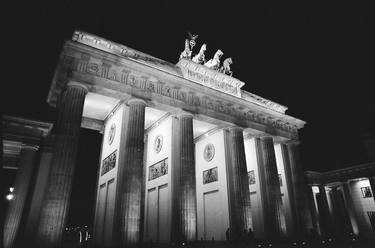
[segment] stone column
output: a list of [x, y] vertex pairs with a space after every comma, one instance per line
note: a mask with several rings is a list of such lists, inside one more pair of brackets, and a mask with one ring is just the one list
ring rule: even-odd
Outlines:
[[312, 221], [313, 227], [317, 234], [321, 235], [321, 229], [319, 220], [319, 216], [317, 206], [315, 202], [315, 197], [311, 185], [308, 185], [307, 188], [307, 196], [310, 208], [311, 215], [312, 217]]
[[193, 131], [193, 117], [191, 114], [183, 112], [172, 118], [172, 200], [172, 229], [171, 238], [173, 242], [192, 241], [196, 240], [197, 230], [196, 195], [195, 165]]
[[328, 201], [326, 192], [325, 187], [324, 185], [319, 185], [319, 188], [320, 204], [317, 205], [321, 208], [319, 208], [320, 222], [322, 224], [320, 224], [322, 232], [322, 235], [332, 235], [331, 220], [331, 215], [329, 209]]
[[118, 165], [118, 187], [116, 195], [115, 220], [116, 224], [114, 230], [116, 232], [115, 238], [120, 246], [130, 245], [134, 245], [140, 242], [141, 218], [141, 208], [143, 199], [141, 199], [142, 193], [144, 142], [144, 132], [145, 112], [146, 102], [140, 99], [135, 98], [128, 101], [128, 108], [124, 108], [124, 113], [122, 125], [121, 138], [120, 153]]
[[372, 193], [372, 195], [375, 201], [375, 176], [372, 177], [370, 177], [368, 178], [370, 185]]
[[19, 236], [28, 211], [27, 202], [28, 195], [30, 192], [30, 188], [32, 188], [32, 177], [34, 169], [36, 162], [36, 157], [38, 149], [38, 146], [32, 145], [22, 145], [22, 148], [20, 157], [19, 168], [17, 172], [16, 177], [14, 189], [14, 196], [13, 200], [9, 204], [7, 213], [5, 217], [4, 228], [4, 248], [13, 247], [20, 241]]
[[[293, 177], [291, 169], [289, 154], [287, 145], [285, 144], [280, 144], [282, 155], [284, 167], [286, 184], [288, 194], [289, 204], [289, 209], [285, 207], [285, 211], [291, 211], [288, 213], [286, 213], [286, 220], [287, 234], [294, 237], [296, 236], [298, 229], [297, 231], [298, 223], [295, 202], [295, 186], [293, 183]], [[289, 222], [288, 219], [292, 219]]]
[[34, 241], [35, 236], [36, 228], [34, 228], [38, 226], [41, 209], [43, 199], [46, 187], [48, 176], [50, 169], [51, 162], [53, 155], [54, 135], [49, 134], [43, 141], [43, 145], [40, 152], [41, 152], [40, 159], [37, 167], [35, 183], [32, 194], [32, 199], [31, 201], [29, 215], [25, 224], [25, 230], [23, 238], [25, 244], [29, 244]]
[[279, 239], [282, 235], [281, 219], [282, 213], [282, 204], [281, 193], [276, 162], [273, 139], [272, 137], [260, 137], [255, 140], [256, 144], [256, 148], [258, 169], [260, 180], [261, 200], [263, 209], [265, 237], [269, 239]]
[[367, 223], [367, 217], [364, 212], [360, 202], [356, 202], [353, 200], [352, 193], [353, 183], [355, 183], [356, 182], [351, 182], [349, 181], [343, 184], [344, 188], [343, 187], [344, 191], [345, 201], [347, 205], [347, 208], [349, 212], [349, 215], [353, 230], [353, 232], [357, 235], [365, 236], [368, 231], [369, 231], [367, 225], [363, 223]]
[[307, 185], [305, 181], [305, 178], [300, 158], [299, 147], [298, 142], [291, 142], [285, 145], [288, 152], [289, 163], [288, 163], [291, 177], [292, 195], [292, 199], [295, 213], [293, 213], [296, 219], [295, 220], [296, 234], [299, 236], [303, 235], [305, 236], [309, 235], [309, 229], [312, 228], [312, 219], [311, 214], [309, 210], [308, 203], [308, 198], [306, 194], [307, 189]]
[[71, 192], [74, 173], [76, 156], [77, 152], [84, 101], [88, 90], [84, 85], [72, 82], [67, 84], [66, 89], [61, 93], [58, 109], [58, 117], [55, 128], [56, 139], [54, 147], [55, 152], [52, 159], [50, 171], [47, 182], [45, 195], [42, 204], [39, 224], [36, 236], [36, 242], [39, 247], [54, 247], [60, 245], [64, 227], [65, 227]]
[[251, 211], [250, 206], [250, 198], [248, 182], [246, 159], [244, 145], [243, 130], [238, 127], [232, 127], [225, 129], [225, 139], [226, 162], [229, 208], [229, 220], [231, 235], [242, 234], [244, 230], [248, 230], [250, 226]]

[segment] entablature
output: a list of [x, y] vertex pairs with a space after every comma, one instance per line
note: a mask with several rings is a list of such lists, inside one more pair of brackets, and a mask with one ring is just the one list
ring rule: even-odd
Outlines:
[[252, 128], [273, 134], [294, 139], [298, 139], [298, 130], [304, 126], [305, 122], [261, 105], [205, 86], [185, 78], [181, 75], [167, 72], [140, 62], [112, 54], [96, 48], [72, 41], [67, 41], [64, 46], [47, 101], [52, 105], [56, 104], [57, 97], [68, 81], [77, 81], [87, 84], [91, 91], [103, 94], [110, 94], [121, 99], [122, 94], [133, 95], [150, 101], [155, 106], [163, 104], [186, 109], [199, 115], [206, 115], [234, 123], [245, 128]]

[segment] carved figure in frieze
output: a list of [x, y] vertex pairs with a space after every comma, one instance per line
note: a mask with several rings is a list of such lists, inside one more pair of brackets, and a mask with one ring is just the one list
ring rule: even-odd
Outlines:
[[223, 54], [223, 53], [220, 49], [215, 53], [214, 57], [204, 64], [206, 66], [209, 68], [216, 70], [218, 70], [220, 67], [220, 59]]
[[203, 44], [200, 49], [199, 53], [193, 57], [192, 61], [199, 64], [203, 64], [206, 63], [205, 56], [205, 54], [204, 54], [206, 50], [206, 44]]
[[233, 73], [230, 68], [231, 64], [233, 64], [233, 62], [230, 56], [229, 58], [227, 58], [223, 61], [223, 65], [220, 69], [220, 73], [221, 72], [230, 76], [234, 75], [233, 74]]
[[183, 58], [187, 59], [191, 59], [191, 54], [192, 52], [189, 45], [189, 41], [187, 38], [185, 41], [185, 48], [180, 55], [180, 59], [184, 59]]

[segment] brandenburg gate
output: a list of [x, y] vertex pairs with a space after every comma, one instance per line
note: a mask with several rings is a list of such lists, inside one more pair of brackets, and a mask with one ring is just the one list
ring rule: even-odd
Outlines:
[[103, 137], [97, 181], [93, 243], [99, 247], [126, 247], [149, 241], [156, 243], [186, 242], [203, 239], [225, 240], [227, 230], [233, 238], [251, 227], [256, 237], [271, 239], [306, 235], [312, 227], [302, 170], [300, 163], [298, 130], [302, 128], [306, 122], [285, 114], [287, 107], [241, 89], [245, 83], [233, 77], [230, 69], [231, 59], [225, 59], [221, 68], [220, 59], [223, 54], [219, 49], [212, 60], [205, 61], [204, 51], [210, 47], [203, 46], [197, 55], [192, 54], [195, 38], [186, 41], [185, 48], [177, 64], [173, 64], [97, 36], [81, 31], [75, 31], [72, 39], [65, 41], [47, 99], [48, 104], [57, 108], [58, 116], [48, 140], [52, 147], [50, 159], [39, 161], [49, 166], [39, 166], [39, 175], [44, 175], [45, 181], [34, 186], [40, 201], [34, 209], [20, 208], [9, 208], [8, 220], [18, 211], [32, 211], [34, 228], [25, 230], [11, 221], [5, 222], [4, 235], [5, 247], [12, 247], [20, 240], [41, 247], [55, 247], [61, 243], [68, 213], [79, 135], [81, 127], [96, 130], [102, 133]]

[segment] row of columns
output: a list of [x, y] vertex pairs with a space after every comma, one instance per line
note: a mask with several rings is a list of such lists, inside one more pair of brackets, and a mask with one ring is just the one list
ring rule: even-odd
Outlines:
[[[34, 220], [35, 233], [30, 239], [39, 247], [55, 247], [61, 243], [66, 220], [71, 192], [84, 101], [88, 90], [84, 85], [76, 83], [68, 83], [66, 90], [62, 93], [58, 106], [58, 118], [55, 129], [54, 152], [45, 182], [46, 189], [38, 206], [40, 210], [37, 216], [38, 221]], [[133, 99], [127, 103], [129, 107], [123, 122], [123, 141], [120, 150], [125, 154], [119, 162], [119, 171], [118, 176], [119, 189], [116, 194], [115, 217], [116, 222], [114, 232], [114, 238], [117, 244], [137, 244], [141, 239], [141, 225], [143, 170], [145, 102], [139, 99]], [[173, 120], [173, 148], [172, 199], [173, 203], [172, 212], [172, 239], [177, 242], [195, 240], [197, 224], [196, 207], [195, 176], [194, 146], [193, 135], [193, 115], [185, 113], [176, 116]], [[230, 223], [231, 230], [240, 233], [250, 227], [250, 200], [244, 143], [242, 128], [232, 127], [225, 130], [225, 137], [227, 164]], [[281, 195], [275, 156], [274, 145], [272, 137], [256, 138], [257, 153], [263, 204], [265, 214], [266, 238], [281, 237]], [[287, 161], [293, 202], [291, 203], [297, 217], [296, 228], [306, 220], [306, 208], [299, 202], [306, 198], [303, 194], [302, 170], [299, 166], [297, 147], [286, 144], [283, 148], [288, 157]], [[14, 231], [8, 231], [7, 237], [9, 241], [5, 247], [14, 247]], [[17, 213], [23, 211], [15, 207]], [[10, 230], [13, 224], [8, 224]]]
[[[353, 195], [353, 182], [349, 180], [349, 181], [342, 182], [330, 189], [331, 211], [328, 201], [328, 196], [326, 190], [326, 185], [322, 184], [317, 186], [319, 189], [319, 194], [317, 198], [314, 193], [310, 185], [310, 206], [312, 213], [314, 228], [318, 233], [324, 236], [336, 235], [337, 236], [351, 232], [357, 235], [366, 233], [366, 231], [360, 223], [366, 223], [365, 217], [362, 209], [358, 207], [361, 205], [354, 202], [352, 195]], [[375, 177], [370, 177], [369, 180], [372, 196], [375, 200], [374, 192], [375, 194]], [[315, 202], [314, 197], [316, 197], [316, 205]]]

